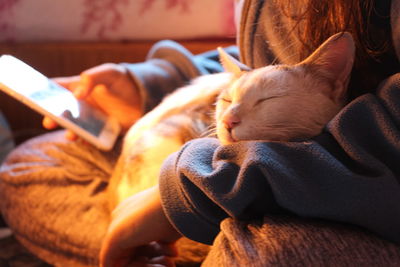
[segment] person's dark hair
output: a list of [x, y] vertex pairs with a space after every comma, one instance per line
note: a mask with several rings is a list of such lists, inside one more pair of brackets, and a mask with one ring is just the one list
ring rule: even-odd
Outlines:
[[[356, 44], [356, 58], [350, 86], [350, 98], [354, 97], [367, 92], [373, 92], [381, 80], [398, 71], [398, 61], [395, 54], [392, 42], [390, 19], [390, 0], [299, 0], [295, 1], [291, 0], [275, 0], [280, 7], [283, 14], [295, 22], [292, 31], [298, 37], [300, 42], [303, 46], [304, 55], [300, 56], [304, 58], [330, 36], [338, 32], [347, 31], [352, 34]], [[294, 1], [296, 8], [302, 7], [302, 11], [293, 15]]]

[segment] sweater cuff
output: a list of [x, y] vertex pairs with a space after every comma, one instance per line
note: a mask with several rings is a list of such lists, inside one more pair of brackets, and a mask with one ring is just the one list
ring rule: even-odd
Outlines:
[[[192, 143], [188, 142], [180, 151], [170, 155], [164, 163], [160, 173], [159, 187], [163, 209], [166, 216], [175, 229], [184, 236], [192, 240], [202, 243], [210, 245], [220, 231], [220, 220], [213, 220], [209, 217], [202, 214], [198, 207], [195, 206], [191, 200], [194, 194], [198, 201], [200, 199], [207, 199], [202, 192], [197, 191], [194, 185], [189, 186], [188, 183], [190, 183], [184, 174], [184, 171], [181, 172], [177, 166], [181, 156], [187, 147]], [[207, 204], [215, 206], [212, 202]], [[190, 192], [185, 192], [189, 190]]]
[[[188, 50], [178, 43], [168, 40], [164, 40], [155, 44], [149, 51], [146, 61], [142, 63], [130, 64], [125, 63], [121, 64], [130, 72], [132, 79], [139, 91], [142, 101], [142, 110], [144, 113], [149, 111], [158, 104], [165, 95], [186, 84], [191, 80], [201, 75], [220, 72], [224, 70], [218, 60], [218, 52], [215, 50], [203, 53], [195, 56]], [[226, 47], [225, 51], [235, 57], [238, 57], [238, 51], [236, 46]]]
[[150, 49], [145, 62], [141, 63], [131, 64], [123, 63], [122, 65], [128, 69], [135, 84], [139, 91], [142, 101], [142, 110], [145, 114], [157, 105], [165, 95], [184, 85], [192, 79], [208, 72], [198, 61], [192, 53], [178, 43], [169, 40], [165, 40], [157, 43]]
[[152, 59], [145, 62], [132, 64], [122, 63], [122, 65], [128, 70], [135, 85], [139, 92], [142, 102], [141, 110], [145, 113], [149, 111], [159, 103], [163, 97], [182, 85], [187, 81], [171, 63], [167, 61], [159, 59]]

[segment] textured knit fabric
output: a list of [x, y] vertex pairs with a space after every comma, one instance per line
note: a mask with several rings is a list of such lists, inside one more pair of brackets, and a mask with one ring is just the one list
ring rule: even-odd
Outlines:
[[[200, 75], [222, 72], [222, 67], [219, 63], [218, 58], [218, 54], [216, 50], [203, 53], [195, 56], [185, 48], [179, 44], [170, 40], [164, 40], [155, 44], [148, 53], [146, 61], [142, 63], [130, 64], [123, 64], [130, 72], [133, 80], [139, 90], [143, 103], [142, 108], [144, 112], [148, 112], [158, 104], [162, 98], [176, 89], [185, 85], [191, 80]], [[237, 58], [238, 56], [238, 51], [236, 46], [226, 47], [224, 51]]]
[[105, 188], [118, 155], [118, 149], [112, 152], [104, 153], [90, 145], [79, 142], [71, 142], [66, 140], [63, 131], [47, 134], [33, 139], [23, 144], [11, 153], [0, 169], [0, 207], [4, 218], [13, 231], [16, 238], [31, 251], [47, 262], [59, 266], [94, 266], [98, 264], [97, 259], [102, 239], [108, 226], [109, 218]]
[[230, 218], [223, 221], [221, 225], [221, 232], [217, 237], [209, 254], [201, 267], [240, 267], [244, 266], [259, 267], [271, 266], [288, 267], [318, 266], [325, 267], [352, 266], [386, 266], [394, 267], [400, 265], [400, 251], [399, 247], [358, 228], [326, 221], [311, 220], [290, 216], [273, 216], [269, 215], [260, 220], [248, 222], [235, 220]]

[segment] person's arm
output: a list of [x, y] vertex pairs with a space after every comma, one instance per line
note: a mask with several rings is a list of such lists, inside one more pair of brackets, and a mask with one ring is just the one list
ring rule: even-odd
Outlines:
[[[198, 76], [222, 71], [222, 67], [218, 60], [218, 54], [216, 50], [194, 55], [178, 43], [166, 40], [155, 44], [149, 52], [145, 62], [129, 64], [125, 63], [118, 64], [108, 63], [97, 66], [87, 70], [76, 76], [60, 78], [54, 80], [72, 91], [80, 99], [85, 99], [91, 104], [102, 110], [107, 114], [116, 118], [120, 123], [124, 132], [144, 114], [149, 111], [159, 103], [163, 97], [180, 87], [187, 84], [190, 80]], [[48, 118], [44, 118], [43, 123], [44, 127], [50, 129], [57, 127], [56, 123]], [[226, 49], [232, 56], [238, 57], [237, 47], [233, 46]], [[67, 137], [72, 140], [77, 137], [73, 132], [67, 132]]]
[[174, 242], [181, 236], [169, 223], [162, 210], [158, 187], [156, 186], [143, 191], [128, 198], [119, 204], [112, 214], [112, 220], [104, 238], [99, 258], [100, 267], [123, 266], [146, 266], [160, 264], [160, 266], [174, 266], [172, 257], [176, 256], [177, 252], [174, 246]]
[[222, 147], [216, 139], [198, 139], [186, 144], [181, 151], [170, 156], [163, 166], [160, 176], [160, 188], [162, 204], [167, 217], [180, 233], [196, 241], [210, 244], [219, 231], [219, 223], [227, 216], [242, 219], [249, 219], [270, 213], [281, 212], [290, 212], [301, 216], [328, 219], [357, 225], [370, 230], [385, 238], [400, 243], [400, 169], [399, 165], [400, 153], [400, 91], [398, 75], [385, 84], [378, 97], [371, 95], [365, 95], [355, 100], [330, 122], [326, 131], [316, 138], [308, 142], [289, 143], [269, 142], [242, 142]]
[[[130, 71], [131, 77], [135, 85], [139, 90], [143, 104], [143, 112], [148, 112], [158, 104], [164, 96], [170, 93], [176, 89], [185, 85], [191, 80], [201, 75], [222, 72], [223, 68], [219, 61], [219, 53], [215, 50], [195, 55], [179, 44], [169, 40], [164, 40], [155, 44], [151, 49], [148, 54], [145, 62], [133, 64], [121, 64]], [[238, 50], [236, 46], [224, 48], [229, 54], [237, 58], [238, 56]]]

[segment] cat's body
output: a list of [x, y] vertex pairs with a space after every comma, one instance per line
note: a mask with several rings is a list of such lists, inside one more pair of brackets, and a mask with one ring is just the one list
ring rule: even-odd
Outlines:
[[130, 129], [125, 137], [122, 152], [110, 181], [109, 188], [110, 207], [112, 208], [126, 198], [138, 192], [157, 184], [158, 178], [158, 173], [163, 162], [167, 156], [176, 151], [186, 142], [192, 139], [197, 138], [206, 133], [209, 129], [210, 125], [214, 123], [214, 118], [215, 102], [218, 95], [231, 83], [233, 74], [225, 73], [201, 76], [195, 80], [189, 85], [179, 89], [167, 97], [154, 109], [142, 118]]
[[[225, 54], [220, 55], [227, 73], [210, 75], [200, 78], [191, 85], [178, 90], [169, 96], [158, 106], [144, 117], [131, 128], [125, 139], [122, 153], [110, 183], [110, 202], [112, 208], [129, 196], [157, 184], [160, 167], [167, 156], [176, 151], [187, 141], [201, 136], [215, 120], [217, 135], [223, 145], [242, 140], [290, 141], [306, 139], [319, 134], [326, 124], [344, 105], [347, 86], [353, 62], [354, 52], [353, 40], [349, 34], [345, 33], [330, 38], [306, 60], [294, 66], [279, 65], [266, 67], [249, 71], [242, 71], [236, 61]], [[215, 101], [217, 102], [216, 115], [212, 116]]]

